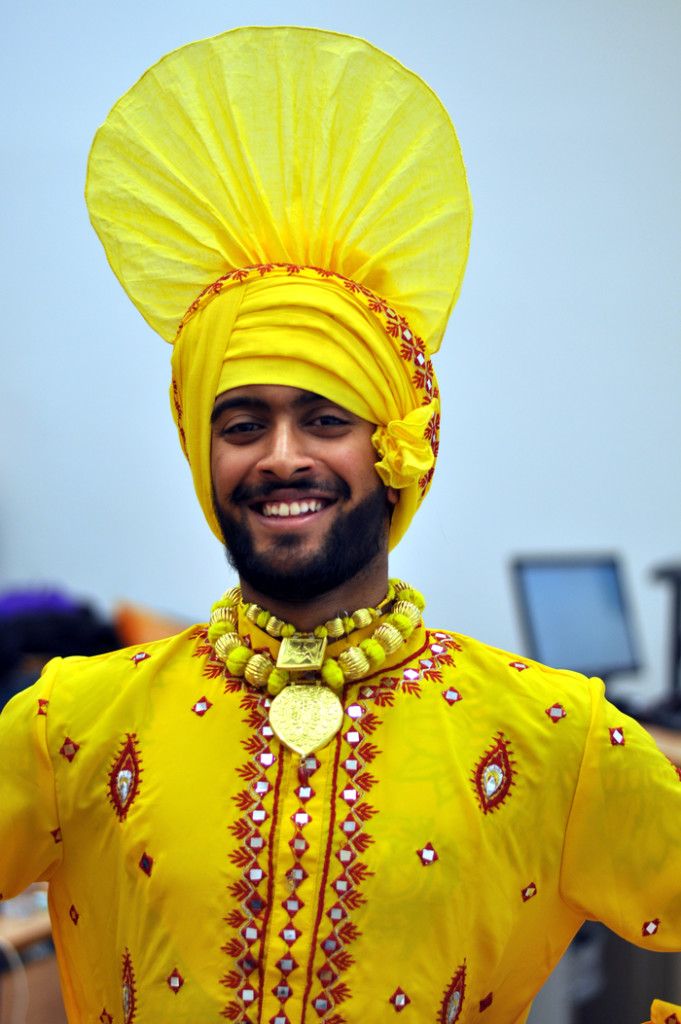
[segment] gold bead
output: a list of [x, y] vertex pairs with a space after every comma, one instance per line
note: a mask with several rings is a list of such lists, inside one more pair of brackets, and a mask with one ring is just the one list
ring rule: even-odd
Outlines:
[[404, 581], [396, 579], [392, 579], [390, 582], [393, 584], [396, 595], [405, 590], [411, 590], [412, 588], [410, 584]]
[[267, 683], [268, 678], [275, 666], [272, 660], [266, 656], [261, 654], [255, 654], [245, 666], [244, 675], [247, 681], [252, 685], [260, 688], [264, 687]]
[[387, 654], [392, 654], [402, 645], [403, 641], [402, 636], [396, 628], [388, 623], [382, 623], [376, 630], [373, 635], [373, 639], [379, 642]]
[[275, 638], [281, 636], [281, 630], [284, 625], [284, 621], [273, 615], [272, 615], [266, 625], [265, 630], [271, 636]]
[[345, 679], [352, 681], [363, 677], [370, 669], [370, 663], [363, 651], [358, 647], [350, 647], [341, 653], [338, 658], [338, 662], [341, 667]]
[[238, 586], [228, 589], [222, 596], [221, 600], [227, 603], [231, 607], [237, 607], [241, 599], [241, 591]]
[[257, 604], [248, 604], [245, 609], [245, 615], [252, 623], [256, 624], [257, 618], [262, 610]]
[[418, 608], [411, 602], [403, 600], [395, 603], [393, 607], [393, 613], [401, 614], [407, 617], [412, 623], [416, 627], [420, 624], [421, 616]]
[[231, 607], [222, 606], [215, 609], [212, 613], [209, 622], [211, 626], [219, 622], [228, 622], [231, 626], [236, 626], [237, 620], [237, 610]]
[[230, 632], [222, 635], [216, 641], [214, 646], [216, 654], [220, 659], [224, 661], [231, 650], [241, 645], [242, 641], [238, 633], [234, 632]]
[[326, 622], [326, 626], [328, 631], [328, 635], [332, 640], [342, 636], [344, 634], [345, 630], [342, 618], [336, 617]]
[[373, 620], [370, 611], [366, 608], [361, 608], [353, 613], [352, 618], [356, 628], [363, 628], [370, 624]]

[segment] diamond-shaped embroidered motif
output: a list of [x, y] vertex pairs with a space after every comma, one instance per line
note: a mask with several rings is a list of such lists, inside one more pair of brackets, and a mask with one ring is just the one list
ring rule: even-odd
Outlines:
[[417, 854], [425, 866], [429, 866], [439, 859], [438, 855], [431, 843], [429, 842], [424, 848], [416, 851]]
[[240, 934], [249, 947], [258, 940], [260, 935], [259, 929], [254, 924], [250, 923], [242, 929]]
[[613, 746], [618, 745], [625, 746], [625, 739], [624, 732], [622, 727], [617, 727], [609, 729], [610, 737], [610, 741]]
[[481, 1012], [488, 1008], [492, 1004], [493, 1000], [493, 994], [491, 991], [485, 998], [480, 1001], [479, 1006], [479, 1011]]
[[519, 661], [516, 661], [509, 663], [509, 667], [521, 672], [529, 668], [529, 667], [526, 663]]
[[680, 1024], [679, 1019], [676, 1013], [671, 1013], [665, 1020], [665, 1024]]
[[153, 863], [153, 858], [144, 852], [139, 862], [139, 866], [144, 873], [148, 876], [150, 876], [152, 871]]
[[166, 980], [169, 987], [176, 995], [184, 984], [184, 979], [175, 967]]
[[438, 643], [430, 644], [430, 649], [433, 654], [438, 655], [444, 654], [446, 652], [446, 648], [442, 645]]
[[258, 804], [250, 813], [250, 817], [254, 824], [259, 825], [263, 823], [267, 819], [268, 815], [262, 804]]
[[286, 983], [280, 983], [271, 991], [280, 1002], [284, 1002], [292, 995], [292, 988]]
[[288, 925], [280, 931], [279, 936], [289, 947], [295, 943], [302, 933], [292, 925]]
[[260, 753], [257, 757], [257, 759], [263, 767], [268, 768], [272, 766], [276, 762], [276, 758], [274, 754], [268, 751]]
[[79, 916], [80, 916], [76, 909], [74, 905], [72, 905], [69, 911], [69, 915], [74, 925], [78, 925]]
[[246, 906], [254, 916], [258, 916], [263, 913], [266, 906], [266, 902], [264, 898], [256, 893], [251, 896], [247, 899], [245, 904]]
[[66, 759], [70, 762], [72, 762], [77, 752], [80, 748], [80, 746], [68, 737], [66, 737], [59, 752]]
[[292, 868], [287, 872], [286, 877], [292, 889], [296, 888], [308, 877], [308, 873], [300, 864]]
[[291, 1024], [285, 1014], [278, 1014], [271, 1018], [270, 1019], [269, 1024]]
[[660, 923], [660, 919], [654, 919], [654, 920], [645, 922], [642, 929], [642, 933], [643, 937], [649, 937], [655, 934], [658, 930]]
[[363, 713], [363, 708], [358, 704], [353, 704], [348, 706], [346, 710], [346, 715], [353, 720], [357, 720], [362, 717]]
[[343, 800], [350, 805], [354, 804], [358, 800], [358, 795], [357, 791], [353, 788], [346, 788], [341, 794]]
[[240, 990], [238, 994], [245, 1005], [250, 1005], [257, 999], [257, 992], [252, 986], [246, 986]]
[[403, 672], [403, 677], [405, 681], [418, 681], [420, 678], [420, 672], [415, 669], [405, 669]]
[[336, 855], [342, 865], [346, 866], [352, 863], [356, 859], [357, 853], [349, 846], [345, 846], [338, 851]]
[[393, 1005], [396, 1012], [401, 1012], [411, 1001], [406, 993], [402, 989], [398, 987], [388, 1001]]
[[347, 912], [343, 906], [339, 903], [337, 903], [327, 911], [327, 915], [334, 924], [342, 920], [347, 916]]
[[306, 811], [298, 810], [292, 817], [293, 822], [300, 828], [304, 828], [311, 821], [311, 817]]
[[351, 775], [357, 772], [359, 765], [359, 761], [355, 758], [349, 758], [344, 761], [342, 765], [347, 774]]
[[327, 963], [317, 970], [317, 976], [324, 987], [327, 988], [338, 980], [338, 973], [328, 961]]
[[296, 897], [293, 896], [288, 898], [284, 901], [283, 906], [292, 918], [298, 911], [304, 907], [304, 903]]
[[280, 970], [282, 974], [287, 975], [297, 968], [298, 965], [294, 958], [290, 956], [281, 957], [275, 966]]
[[207, 711], [214, 705], [204, 696], [192, 706], [191, 710], [199, 717], [203, 717]]
[[300, 857], [308, 850], [309, 846], [308, 842], [301, 836], [298, 836], [289, 842], [289, 844], [296, 855]]
[[313, 789], [308, 785], [302, 785], [297, 787], [295, 791], [296, 794], [301, 803], [305, 803], [315, 795]]
[[313, 1002], [313, 1007], [320, 1017], [324, 1016], [331, 1007], [331, 1001], [325, 996], [320, 994]]
[[344, 734], [344, 738], [348, 744], [350, 746], [354, 748], [360, 743], [361, 739], [360, 733], [354, 730], [350, 730]]
[[532, 882], [521, 891], [523, 902], [526, 902], [532, 898], [536, 895], [537, 891], [536, 885]]
[[332, 883], [332, 887], [336, 892], [339, 898], [341, 898], [351, 889], [351, 883], [345, 876], [341, 876]]
[[566, 717], [567, 713], [562, 705], [558, 703], [556, 703], [545, 710], [545, 712], [552, 722], [556, 723]]
[[243, 972], [244, 974], [249, 975], [258, 965], [256, 959], [250, 954], [246, 954], [237, 961], [237, 964]]
[[148, 653], [141, 651], [143, 652], [138, 652], [129, 659], [134, 663], [135, 668], [141, 662], [151, 657]]
[[328, 938], [323, 941], [321, 945], [324, 952], [331, 956], [340, 948], [340, 941], [332, 933]]
[[49, 700], [40, 698], [38, 700], [38, 715], [47, 716], [47, 708], [49, 704]]
[[461, 694], [457, 690], [453, 688], [449, 688], [448, 690], [442, 691], [442, 696], [451, 707], [456, 703], [462, 700]]
[[62, 841], [61, 830], [62, 829], [58, 828], [50, 831], [56, 845]]
[[99, 1017], [100, 1024], [113, 1024], [113, 1017], [106, 1011], [105, 1007]]

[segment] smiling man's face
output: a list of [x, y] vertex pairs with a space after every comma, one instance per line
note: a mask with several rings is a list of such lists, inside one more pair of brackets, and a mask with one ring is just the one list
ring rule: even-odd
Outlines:
[[307, 600], [336, 588], [367, 567], [387, 546], [390, 506], [397, 501], [397, 492], [383, 486], [374, 468], [377, 456], [371, 442], [374, 426], [325, 398], [305, 390], [279, 385], [250, 385], [223, 392], [215, 400], [212, 422], [211, 467], [215, 506], [232, 563], [241, 577], [260, 593], [278, 599]]

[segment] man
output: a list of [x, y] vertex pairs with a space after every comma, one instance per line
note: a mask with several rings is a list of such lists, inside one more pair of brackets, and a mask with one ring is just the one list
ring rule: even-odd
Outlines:
[[303, 29], [246, 29], [176, 51], [153, 69], [117, 105], [94, 143], [87, 184], [91, 215], [120, 279], [151, 324], [174, 343], [171, 404], [202, 508], [216, 535], [223, 537], [241, 582], [214, 604], [209, 623], [164, 641], [95, 658], [52, 662], [36, 687], [15, 699], [3, 718], [3, 828], [0, 885], [6, 897], [36, 878], [48, 878], [55, 936], [69, 1021], [297, 1022], [475, 1021], [521, 1024], [536, 992], [585, 917], [599, 918], [630, 940], [654, 949], [681, 949], [680, 832], [681, 779], [643, 731], [604, 701], [600, 683], [545, 668], [452, 633], [423, 627], [421, 594], [388, 576], [388, 548], [398, 542], [429, 487], [437, 451], [439, 392], [430, 361], [459, 289], [468, 245], [470, 204], [456, 137], [439, 102], [415, 76], [359, 40]]

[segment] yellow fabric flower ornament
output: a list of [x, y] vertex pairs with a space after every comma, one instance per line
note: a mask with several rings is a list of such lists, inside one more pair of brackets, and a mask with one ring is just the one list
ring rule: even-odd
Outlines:
[[391, 421], [385, 426], [378, 426], [372, 437], [372, 442], [382, 459], [374, 465], [384, 485], [400, 489], [408, 487], [423, 479], [435, 464], [435, 453], [433, 449], [432, 440], [437, 431], [436, 422], [439, 412], [439, 403], [436, 398], [428, 405], [410, 411], [404, 419]]

